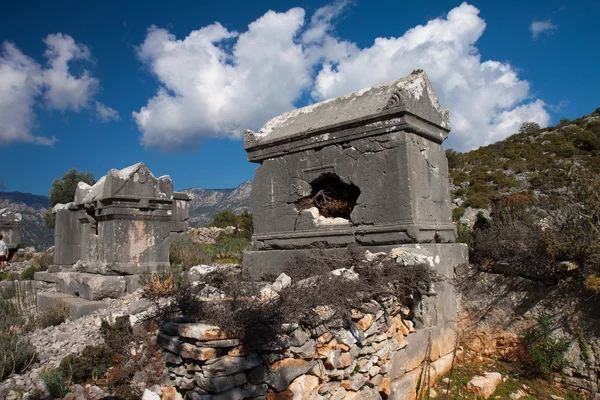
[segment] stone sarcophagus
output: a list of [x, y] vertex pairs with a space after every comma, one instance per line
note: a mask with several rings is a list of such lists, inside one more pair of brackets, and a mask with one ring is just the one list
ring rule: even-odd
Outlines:
[[252, 208], [254, 215], [254, 243], [257, 250], [245, 260], [252, 264], [259, 263], [260, 254], [273, 250], [300, 249], [321, 243], [329, 247], [343, 247], [353, 243], [365, 246], [377, 246], [414, 243], [452, 243], [457, 236], [451, 217], [447, 162], [442, 144], [450, 130], [449, 112], [441, 108], [427, 75], [422, 71], [415, 71], [410, 75], [395, 81], [287, 112], [271, 120], [258, 132], [245, 131], [245, 147], [250, 161], [260, 163], [252, 183]]
[[82, 272], [110, 275], [127, 275], [156, 270], [169, 264], [169, 240], [172, 232], [182, 232], [187, 230], [188, 208], [189, 197], [183, 193], [174, 192], [171, 178], [167, 176], [156, 178], [142, 162], [122, 170], [113, 169], [92, 186], [79, 182], [74, 201], [66, 205], [57, 205], [54, 210], [56, 214], [55, 243], [55, 266], [70, 266], [75, 264], [75, 269]]
[[36, 273], [36, 279], [57, 283], [60, 292], [70, 295], [76, 295], [89, 300], [97, 300], [107, 297], [117, 297], [138, 287], [140, 273], [155, 271], [169, 265], [170, 238], [172, 234], [187, 231], [189, 214], [188, 207], [189, 198], [186, 194], [173, 191], [173, 184], [170, 176], [156, 178], [142, 162], [121, 170], [114, 169], [92, 186], [79, 182], [73, 202], [55, 206], [53, 210], [55, 217], [55, 240], [54, 263], [47, 272]]

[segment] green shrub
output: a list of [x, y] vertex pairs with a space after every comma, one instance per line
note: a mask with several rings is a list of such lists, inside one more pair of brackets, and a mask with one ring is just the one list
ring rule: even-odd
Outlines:
[[63, 376], [75, 383], [84, 383], [91, 379], [95, 376], [94, 373], [99, 367], [108, 370], [112, 365], [112, 361], [113, 353], [104, 345], [98, 346], [86, 346], [79, 356], [69, 355], [63, 358], [58, 368]]
[[48, 250], [44, 250], [34, 255], [31, 261], [31, 265], [21, 272], [21, 280], [34, 280], [34, 273], [40, 271], [46, 271], [53, 262], [53, 256]]
[[453, 221], [457, 221], [464, 216], [465, 210], [466, 209], [462, 207], [458, 207], [453, 209], [452, 210], [452, 215]]
[[100, 330], [105, 340], [104, 344], [96, 346], [86, 346], [80, 355], [75, 356], [71, 355], [65, 356], [58, 367], [63, 376], [75, 383], [83, 383], [89, 380], [100, 378], [99, 374], [104, 374], [114, 365], [115, 361], [125, 359], [127, 347], [133, 339], [132, 332], [128, 316], [116, 317], [115, 323], [111, 325], [106, 321], [102, 321]]
[[171, 264], [181, 266], [185, 268], [190, 268], [194, 266], [210, 263], [212, 259], [211, 255], [207, 252], [205, 245], [188, 240], [180, 240], [170, 243], [170, 260]]
[[218, 213], [214, 216], [211, 226], [222, 228], [230, 226], [238, 227], [238, 216], [234, 213], [228, 210], [223, 210]]
[[21, 280], [33, 280], [34, 278], [35, 268], [31, 265], [22, 271], [20, 277]]
[[490, 201], [489, 196], [481, 194], [477, 194], [475, 195], [470, 195], [465, 201], [464, 205], [467, 207], [477, 208], [484, 209], [488, 207]]
[[527, 330], [522, 338], [529, 360], [540, 375], [547, 376], [554, 372], [560, 372], [567, 364], [566, 355], [571, 343], [563, 338], [554, 338], [553, 333], [556, 329], [550, 316], [546, 315], [542, 315], [537, 320], [537, 325]]
[[207, 247], [207, 250], [211, 256], [212, 260], [216, 261], [241, 262], [243, 252], [249, 250], [252, 245], [249, 239], [244, 235], [238, 233], [228, 234], [221, 233], [218, 237], [213, 245]]
[[49, 305], [45, 310], [38, 315], [38, 325], [43, 328], [59, 325], [66, 321], [70, 316], [70, 308], [65, 302], [58, 300]]
[[68, 392], [65, 379], [62, 373], [59, 369], [45, 369], [40, 372], [40, 377], [44, 383], [49, 394], [53, 398], [63, 398]]
[[29, 339], [21, 338], [14, 333], [0, 332], [0, 380], [1, 380], [15, 373], [21, 373], [27, 369], [32, 364], [36, 357], [35, 347], [30, 343]]
[[572, 144], [579, 149], [590, 152], [600, 149], [600, 138], [596, 134], [589, 130], [585, 130], [576, 134]]

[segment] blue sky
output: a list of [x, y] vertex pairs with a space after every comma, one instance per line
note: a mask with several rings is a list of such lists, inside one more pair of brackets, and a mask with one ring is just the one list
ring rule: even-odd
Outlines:
[[600, 2], [596, 1], [438, 1], [425, 2], [379, 1], [328, 2], [287, 1], [212, 1], [44, 2], [24, 1], [4, 4], [0, 19], [0, 176], [8, 190], [47, 194], [52, 180], [70, 168], [93, 172], [98, 178], [109, 170], [144, 161], [156, 175], [170, 174], [177, 189], [192, 187], [228, 188], [252, 178], [256, 165], [247, 162], [240, 133], [246, 128], [257, 130], [270, 118], [293, 108], [401, 77], [420, 67], [429, 74], [443, 107], [451, 109], [454, 129], [446, 146], [466, 150], [505, 138], [523, 121], [533, 120], [543, 124], [554, 124], [562, 117], [575, 118], [599, 108], [600, 79], [596, 75], [600, 60]]

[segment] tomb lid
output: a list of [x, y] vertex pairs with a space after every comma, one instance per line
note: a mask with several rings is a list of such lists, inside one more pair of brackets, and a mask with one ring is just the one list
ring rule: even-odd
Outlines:
[[421, 70], [416, 70], [408, 76], [380, 85], [364, 89], [342, 96], [324, 101], [301, 108], [289, 111], [268, 121], [258, 132], [245, 131], [245, 149], [249, 149], [286, 140], [292, 140], [296, 136], [301, 136], [306, 134], [323, 132], [329, 129], [339, 129], [347, 125], [354, 125], [373, 121], [389, 119], [408, 114], [418, 117], [420, 122], [419, 129], [423, 129], [423, 121], [431, 127], [438, 141], [444, 141], [450, 129], [450, 120], [449, 111], [441, 108], [430, 81], [425, 72]]
[[84, 185], [78, 186], [75, 198], [80, 204], [84, 204], [110, 198], [121, 197], [129, 198], [171, 200], [173, 196], [173, 185], [170, 176], [162, 176], [157, 179], [142, 162], [141, 162], [120, 170], [112, 169], [91, 187], [87, 187]]

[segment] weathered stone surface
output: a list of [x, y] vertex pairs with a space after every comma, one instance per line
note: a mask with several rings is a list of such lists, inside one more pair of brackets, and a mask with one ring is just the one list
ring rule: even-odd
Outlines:
[[253, 354], [245, 357], [236, 357], [226, 356], [210, 360], [203, 367], [203, 373], [207, 376], [222, 376], [231, 375], [238, 372], [254, 368], [262, 363], [261, 359], [257, 356]]
[[140, 313], [149, 310], [153, 305], [151, 302], [145, 299], [141, 299], [133, 302], [128, 306], [127, 312], [131, 315], [139, 314]]
[[487, 372], [482, 376], [476, 376], [471, 379], [467, 384], [467, 391], [473, 394], [477, 397], [482, 397], [488, 399], [494, 392], [502, 379], [502, 374], [495, 372]]
[[186, 338], [199, 340], [204, 341], [214, 340], [229, 339], [229, 335], [222, 331], [219, 327], [212, 325], [201, 323], [189, 323], [187, 324], [179, 324], [177, 327], [177, 331], [179, 335]]
[[127, 282], [125, 277], [117, 276], [101, 276], [90, 274], [80, 274], [78, 278], [80, 282], [79, 289], [79, 296], [89, 300], [100, 300], [106, 298], [119, 298], [127, 292]]
[[268, 376], [267, 383], [276, 391], [281, 391], [287, 388], [292, 381], [299, 376], [305, 374], [314, 366], [316, 362], [310, 362], [303, 360], [291, 358], [287, 358], [277, 362], [272, 365]]
[[290, 351], [295, 354], [300, 358], [308, 359], [312, 359], [315, 355], [317, 349], [315, 340], [309, 339], [303, 346], [297, 347], [291, 346]]
[[218, 350], [214, 348], [200, 347], [195, 346], [189, 343], [182, 343], [180, 350], [180, 357], [185, 358], [192, 359], [200, 361], [205, 361], [210, 360], [216, 358], [219, 354]]

